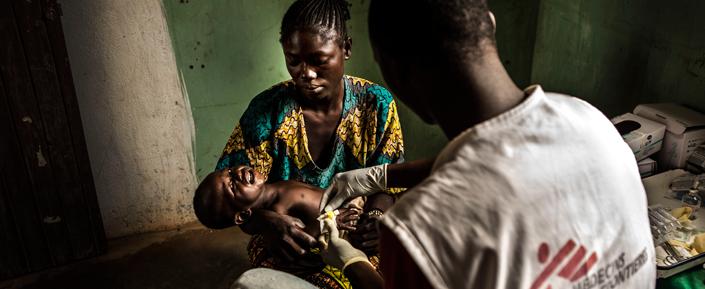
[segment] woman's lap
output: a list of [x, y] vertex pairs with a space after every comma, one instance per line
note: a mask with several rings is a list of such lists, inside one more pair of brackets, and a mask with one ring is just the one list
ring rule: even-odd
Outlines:
[[[284, 262], [277, 262], [269, 253], [266, 249], [263, 237], [260, 235], [254, 235], [251, 239], [247, 247], [250, 262], [253, 267], [258, 268], [269, 268], [278, 270], [293, 274], [309, 282], [322, 289], [347, 289], [351, 288], [347, 278], [343, 275], [341, 271], [329, 266], [325, 266], [321, 263], [320, 268], [304, 268], [289, 264], [281, 264]], [[377, 256], [373, 256], [369, 258], [374, 267], [378, 269], [379, 260]]]

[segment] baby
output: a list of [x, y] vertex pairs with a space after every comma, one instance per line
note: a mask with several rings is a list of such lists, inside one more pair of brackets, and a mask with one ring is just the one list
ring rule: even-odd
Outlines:
[[[318, 238], [320, 234], [319, 222], [316, 218], [320, 215], [319, 206], [323, 191], [319, 188], [295, 181], [281, 181], [273, 183], [265, 183], [266, 178], [250, 167], [244, 166], [234, 168], [219, 170], [208, 175], [201, 183], [196, 191], [194, 198], [194, 210], [200, 222], [209, 228], [218, 229], [226, 228], [244, 223], [251, 214], [253, 209], [264, 209], [271, 210], [283, 215], [287, 215], [300, 219], [305, 225], [303, 230], [314, 238]], [[364, 200], [357, 198], [347, 203], [336, 218], [339, 230], [355, 230], [354, 224], [359, 218]], [[301, 264], [311, 264], [312, 259], [316, 260], [317, 266], [323, 265], [319, 257], [313, 254], [308, 254], [299, 260]]]

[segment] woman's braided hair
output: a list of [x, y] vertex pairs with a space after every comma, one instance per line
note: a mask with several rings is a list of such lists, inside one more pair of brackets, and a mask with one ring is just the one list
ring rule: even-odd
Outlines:
[[283, 18], [280, 33], [280, 42], [285, 42], [292, 33], [296, 31], [311, 31], [329, 37], [337, 36], [340, 45], [348, 38], [348, 31], [346, 23], [350, 18], [350, 4], [344, 0], [297, 0], [288, 9]]

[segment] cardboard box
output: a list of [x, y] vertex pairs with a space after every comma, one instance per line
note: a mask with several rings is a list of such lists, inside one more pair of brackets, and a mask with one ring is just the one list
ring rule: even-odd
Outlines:
[[635, 114], [664, 124], [666, 125], [666, 133], [664, 137], [663, 149], [657, 153], [655, 159], [663, 169], [684, 168], [688, 158], [699, 145], [705, 142], [705, 115], [695, 111], [679, 105], [671, 103], [660, 103], [656, 104], [642, 104], [637, 106], [634, 111]]
[[657, 152], [661, 149], [666, 126], [660, 123], [636, 115], [627, 113], [616, 117], [611, 120], [621, 135], [624, 140], [629, 146], [634, 153], [636, 160], [640, 161]]
[[657, 168], [657, 162], [651, 158], [647, 158], [637, 163], [638, 164], [639, 172], [642, 178], [648, 177], [652, 175], [656, 172]]

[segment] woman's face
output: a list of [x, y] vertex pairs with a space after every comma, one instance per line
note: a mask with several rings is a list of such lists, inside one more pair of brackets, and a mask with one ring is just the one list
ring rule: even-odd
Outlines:
[[351, 39], [346, 39], [341, 47], [335, 32], [331, 32], [326, 35], [308, 31], [294, 31], [288, 39], [282, 44], [287, 68], [298, 90], [304, 98], [313, 101], [324, 99], [329, 99], [338, 95], [341, 91], [342, 78], [344, 73], [344, 61], [350, 58]]

